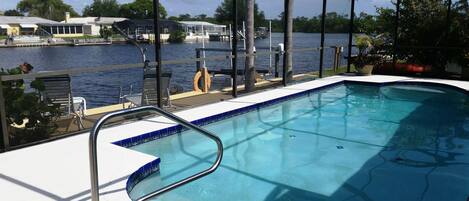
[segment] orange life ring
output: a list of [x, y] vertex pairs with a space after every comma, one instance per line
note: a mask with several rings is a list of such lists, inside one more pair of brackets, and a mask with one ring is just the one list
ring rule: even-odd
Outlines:
[[[207, 93], [209, 90], [211, 86], [211, 78], [207, 68], [203, 68], [195, 74], [193, 82], [193, 90], [196, 92], [202, 92]], [[203, 84], [202, 89], [199, 88], [199, 82], [201, 78], [205, 78], [202, 80], [204, 81]]]

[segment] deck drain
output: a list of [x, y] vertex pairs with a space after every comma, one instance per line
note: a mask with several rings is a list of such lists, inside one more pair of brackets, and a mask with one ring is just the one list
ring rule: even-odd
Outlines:
[[292, 139], [296, 138], [296, 135], [290, 135], [289, 137]]
[[344, 149], [344, 147], [342, 146], [337, 146], [336, 145], [337, 149], [342, 150], [340, 149]]

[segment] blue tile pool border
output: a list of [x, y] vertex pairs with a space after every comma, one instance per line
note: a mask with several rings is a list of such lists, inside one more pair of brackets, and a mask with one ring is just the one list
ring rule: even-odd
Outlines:
[[155, 173], [155, 172], [159, 172], [159, 166], [161, 161], [159, 157], [158, 159], [155, 160], [149, 163], [148, 163], [130, 175], [127, 181], [126, 185], [126, 189], [128, 193], [132, 191], [133, 189], [137, 184], [148, 176]]
[[[312, 93], [314, 93], [342, 85], [353, 84], [372, 86], [379, 86], [379, 87], [395, 85], [412, 85], [450, 88], [465, 94], [469, 96], [469, 91], [463, 89], [458, 87], [441, 83], [410, 81], [401, 81], [377, 83], [373, 82], [357, 81], [344, 80], [311, 89], [274, 99], [259, 103], [254, 104], [246, 107], [236, 109], [226, 112], [192, 121], [191, 123], [200, 126], [204, 126], [216, 122], [263, 108], [300, 97]], [[141, 135], [114, 142], [113, 144], [128, 148], [151, 141], [160, 139], [185, 131], [186, 129], [180, 125], [176, 125]], [[142, 167], [130, 175], [127, 181], [126, 186], [127, 193], [130, 195], [130, 193], [136, 185], [148, 176], [159, 171], [161, 159], [159, 158]]]

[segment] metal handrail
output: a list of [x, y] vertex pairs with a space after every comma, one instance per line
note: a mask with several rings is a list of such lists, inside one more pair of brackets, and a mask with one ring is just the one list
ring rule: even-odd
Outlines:
[[123, 110], [107, 114], [98, 120], [91, 131], [89, 139], [89, 152], [90, 162], [91, 184], [91, 197], [93, 201], [99, 201], [99, 186], [98, 177], [97, 154], [97, 138], [100, 130], [106, 121], [115, 117], [146, 111], [153, 111], [186, 127], [196, 131], [215, 141], [217, 145], [217, 156], [216, 160], [212, 166], [205, 170], [196, 174], [157, 190], [137, 199], [140, 201], [147, 200], [155, 197], [191, 182], [214, 172], [219, 166], [222, 160], [223, 154], [223, 144], [219, 137], [206, 130], [183, 119], [173, 114], [153, 106], [145, 106], [141, 107]]

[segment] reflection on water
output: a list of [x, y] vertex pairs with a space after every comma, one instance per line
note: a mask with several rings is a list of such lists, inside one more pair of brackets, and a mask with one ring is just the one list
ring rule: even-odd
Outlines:
[[[130, 45], [113, 45], [108, 46], [67, 47], [25, 48], [0, 49], [0, 67], [7, 68], [14, 67], [23, 62], [31, 63], [35, 67], [34, 71], [47, 71], [117, 64], [140, 63], [140, 56], [137, 49]], [[141, 89], [142, 71], [133, 69], [110, 72], [77, 75], [73, 77], [73, 90], [74, 96], [81, 96], [87, 99], [90, 107], [102, 106], [118, 102], [119, 86], [128, 86], [133, 83], [135, 91]], [[186, 43], [184, 44], [166, 44], [162, 46], [162, 59], [167, 60], [195, 58], [195, 48], [201, 48], [201, 43]], [[172, 82], [183, 86], [186, 91], [192, 89], [192, 81], [195, 71], [195, 61], [194, 63], [164, 66], [164, 70], [169, 70], [173, 72]], [[317, 70], [319, 65], [319, 51], [310, 52], [297, 52], [293, 54], [294, 74]], [[293, 48], [303, 48], [320, 47], [320, 34], [294, 33]], [[346, 46], [348, 42], [347, 34], [327, 34], [326, 39], [326, 46]], [[257, 57], [256, 68], [261, 69], [269, 69], [269, 56], [265, 55]], [[229, 68], [230, 60], [225, 61], [207, 62], [207, 68], [214, 69]], [[325, 52], [325, 67], [333, 65], [333, 50], [328, 48]], [[211, 48], [229, 48], [229, 43], [211, 42], [205, 45]], [[273, 33], [273, 45], [283, 42], [283, 34]], [[269, 39], [255, 41], [257, 47], [269, 47]], [[149, 59], [154, 60], [155, 52], [153, 46], [147, 46]], [[206, 52], [206, 56], [222, 55], [226, 53]], [[244, 63], [240, 60], [238, 68], [243, 68]]]

